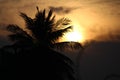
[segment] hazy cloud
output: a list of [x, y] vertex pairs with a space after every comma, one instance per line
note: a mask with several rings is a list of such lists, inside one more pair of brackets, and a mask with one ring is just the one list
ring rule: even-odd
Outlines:
[[120, 0], [93, 0], [93, 2], [91, 3], [96, 4], [104, 4], [102, 3], [107, 4], [105, 3], [109, 4], [107, 3], [115, 4], [119, 5], [120, 4]]
[[11, 24], [9, 23], [15, 24], [13, 23], [18, 24], [20, 23], [21, 25], [21, 20], [19, 14], [20, 10], [21, 12], [30, 13], [31, 13], [30, 15], [34, 14], [32, 13], [34, 12], [35, 12], [38, 1], [32, 0], [28, 1], [20, 0], [1, 0], [0, 3], [0, 25], [1, 23], [4, 24]]
[[112, 14], [112, 16], [115, 15], [115, 16], [120, 15], [120, 9], [119, 11], [120, 5], [120, 0], [86, 0], [86, 3], [84, 4], [87, 4], [87, 7], [91, 7], [95, 10], [93, 11], [98, 14], [99, 12], [99, 14], [103, 14], [110, 17]]
[[76, 7], [76, 8], [71, 7], [73, 8], [60, 6], [59, 7], [49, 6], [49, 10], [50, 9], [57, 13], [61, 14], [65, 14], [69, 13], [74, 10], [79, 8]]
[[109, 30], [107, 34], [107, 32], [102, 34], [97, 35], [95, 38], [97, 41], [109, 41], [116, 42], [120, 42], [120, 35], [119, 31], [120, 33], [120, 29], [117, 33], [117, 30], [116, 32], [114, 31], [109, 32]]

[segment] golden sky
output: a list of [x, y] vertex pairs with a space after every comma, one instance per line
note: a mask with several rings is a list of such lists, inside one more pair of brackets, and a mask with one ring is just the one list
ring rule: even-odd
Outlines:
[[[97, 39], [96, 37], [101, 35], [109, 35], [107, 36], [108, 38], [110, 33], [112, 35], [117, 35], [118, 37], [120, 30], [120, 0], [0, 0], [0, 23], [0, 27], [4, 27], [2, 26], [1, 25], [13, 24], [17, 24], [23, 27], [24, 23], [23, 19], [19, 16], [19, 12], [23, 12], [27, 14], [29, 16], [34, 17], [34, 16], [36, 12], [36, 6], [39, 6], [39, 10], [40, 8], [41, 10], [45, 8], [54, 10], [55, 14], [56, 14], [56, 18], [66, 17], [72, 20], [75, 32], [77, 29], [77, 31], [81, 36], [82, 34], [83, 39], [86, 40], [93, 39]], [[104, 38], [108, 39], [105, 37], [98, 37], [99, 39]], [[2, 35], [1, 32], [0, 35]]]

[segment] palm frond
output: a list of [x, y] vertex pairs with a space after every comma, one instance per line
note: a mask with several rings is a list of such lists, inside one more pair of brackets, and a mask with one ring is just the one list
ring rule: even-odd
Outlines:
[[60, 53], [53, 53], [56, 57], [62, 60], [66, 63], [68, 64], [69, 62], [69, 65], [73, 64], [72, 60], [66, 56]]
[[46, 19], [45, 25], [46, 29], [48, 32], [52, 31], [53, 27], [54, 29], [55, 21], [55, 14], [48, 22]]
[[45, 31], [45, 9], [42, 11], [37, 12], [35, 17], [34, 20], [34, 29], [33, 27], [32, 31], [34, 35], [39, 34], [40, 31]]
[[34, 26], [34, 22], [32, 18], [28, 17], [26, 14], [21, 12], [20, 15], [25, 21], [26, 25], [27, 28], [31, 30]]
[[16, 33], [18, 34], [14, 34], [8, 35], [10, 39], [10, 40], [15, 41], [20, 41], [24, 40], [25, 41], [29, 39], [23, 35]]
[[34, 19], [34, 28], [32, 30], [33, 35], [36, 36], [37, 39], [40, 39], [40, 37], [44, 37], [48, 32], [51, 32], [54, 25], [54, 22], [55, 16], [52, 17], [52, 11], [49, 12], [47, 17], [46, 15], [45, 11], [46, 13], [45, 8], [43, 11], [39, 11], [36, 15]]
[[59, 65], [57, 66], [61, 65], [59, 69], [58, 68], [59, 71], [57, 72], [62, 72], [58, 75], [61, 75], [64, 71], [66, 73], [68, 78], [71, 80], [75, 80], [75, 75], [73, 74], [75, 74], [73, 66], [74, 68], [73, 64], [74, 66], [74, 64], [70, 59], [65, 56], [66, 57], [62, 56], [59, 58], [61, 61], [59, 61]]
[[46, 21], [46, 22], [50, 21], [51, 18], [53, 13], [52, 10], [50, 10], [47, 16]]
[[65, 28], [69, 25], [71, 24], [71, 20], [63, 17], [64, 18], [59, 19], [55, 24], [55, 29], [61, 29]]
[[40, 7], [36, 6], [37, 11], [39, 12], [39, 8]]
[[45, 18], [46, 10], [45, 12], [45, 8], [43, 11], [38, 11], [36, 14], [34, 19], [36, 23], [44, 22]]
[[7, 28], [7, 30], [13, 32], [13, 34], [11, 34], [10, 33], [9, 38], [14, 41], [15, 40], [19, 40], [24, 39], [22, 40], [27, 39], [32, 40], [33, 39], [28, 33], [18, 26], [16, 25], [10, 24], [12, 25], [8, 25]]
[[23, 30], [19, 27], [19, 26], [11, 24], [7, 26], [7, 30], [14, 33], [17, 33]]
[[71, 26], [68, 27], [64, 29], [62, 29], [52, 32], [53, 33], [49, 34], [49, 39], [52, 40], [50, 41], [54, 43], [59, 37], [61, 37], [73, 27]]
[[62, 23], [60, 24], [65, 25], [69, 25], [71, 21], [70, 19], [66, 18], [62, 18]]

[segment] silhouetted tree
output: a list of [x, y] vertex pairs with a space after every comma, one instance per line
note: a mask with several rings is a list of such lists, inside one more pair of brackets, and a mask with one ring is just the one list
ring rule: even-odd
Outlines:
[[70, 26], [70, 22], [72, 21], [68, 20], [70, 19], [64, 18], [59, 19], [61, 20], [55, 21], [55, 16], [53, 16], [53, 13], [51, 9], [47, 15], [46, 14], [46, 10], [44, 9], [43, 11], [39, 11], [38, 6], [37, 8], [38, 12], [36, 14], [35, 18], [33, 19], [29, 17], [24, 13], [20, 13], [20, 16], [24, 19], [26, 24], [26, 28], [27, 28], [30, 34], [27, 34], [29, 33], [18, 26], [16, 25], [11, 24], [6, 28], [14, 34], [9, 35], [10, 39], [13, 41], [17, 41], [17, 43], [21, 43], [17, 45], [25, 45], [23, 46], [30, 44], [30, 43], [33, 44], [39, 45], [50, 46], [55, 43], [55, 42], [58, 38], [63, 36], [65, 32], [66, 32], [70, 29], [71, 29], [72, 26]]
[[[14, 41], [15, 42], [14, 47], [16, 47], [22, 50], [18, 51], [20, 52], [14, 51], [17, 52], [16, 58], [17, 72], [16, 76], [21, 78], [19, 79], [23, 79], [23, 77], [31, 79], [31, 78], [36, 79], [42, 77], [46, 75], [46, 77], [44, 77], [44, 80], [47, 78], [54, 80], [64, 80], [65, 78], [71, 80], [75, 80], [74, 73], [74, 71], [72, 67], [73, 64], [71, 60], [67, 57], [55, 51], [50, 48], [56, 41], [58, 38], [63, 36], [65, 32], [67, 32], [73, 26], [70, 26], [70, 20], [66, 18], [63, 18], [57, 21], [55, 21], [55, 16], [51, 15], [54, 13], [50, 10], [47, 15], [45, 8], [43, 11], [39, 11], [38, 6], [37, 9], [38, 11], [33, 19], [29, 17], [24, 13], [20, 13], [20, 16], [25, 20], [26, 26], [27, 31], [21, 28], [17, 25], [12, 24], [8, 25], [7, 29], [13, 33], [9, 35], [10, 40]], [[41, 73], [42, 75], [38, 74]], [[35, 72], [37, 71], [38, 73]]]

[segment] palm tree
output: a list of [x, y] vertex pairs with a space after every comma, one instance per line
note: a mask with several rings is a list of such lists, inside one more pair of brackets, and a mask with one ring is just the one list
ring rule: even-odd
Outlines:
[[20, 13], [20, 15], [25, 21], [27, 30], [28, 30], [30, 34], [18, 26], [16, 25], [11, 24], [13, 25], [8, 25], [7, 29], [12, 32], [14, 33], [10, 35], [9, 36], [12, 41], [17, 41], [17, 43], [20, 42], [25, 45], [27, 44], [28, 45], [29, 43], [39, 45], [50, 46], [55, 43], [55, 42], [58, 38], [63, 36], [65, 32], [70, 31], [68, 30], [72, 28], [72, 26], [70, 26], [70, 22], [72, 21], [68, 20], [70, 19], [64, 18], [59, 19], [61, 20], [55, 21], [55, 16], [53, 16], [53, 13], [51, 9], [46, 17], [46, 10], [44, 9], [43, 11], [39, 11], [38, 6], [37, 8], [38, 12], [36, 14], [35, 18], [33, 19], [29, 17], [24, 13]]
[[[30, 68], [28, 68], [28, 67], [32, 68], [34, 67], [31, 67], [31, 64], [33, 64], [35, 65], [40, 63], [41, 62], [44, 66], [43, 67], [39, 66], [39, 68], [49, 68], [45, 66], [51, 66], [51, 68], [44, 70], [49, 70], [45, 73], [50, 72], [52, 72], [48, 75], [50, 75], [54, 72], [55, 72], [54, 75], [56, 75], [58, 79], [52, 79], [54, 80], [58, 80], [62, 79], [67, 76], [69, 79], [70, 80], [75, 80], [73, 73], [74, 73], [73, 69], [71, 64], [73, 64], [71, 60], [67, 57], [66, 56], [59, 53], [55, 51], [51, 50], [50, 46], [51, 47], [55, 44], [56, 40], [63, 36], [65, 32], [70, 31], [68, 30], [72, 28], [72, 26], [70, 26], [70, 20], [66, 18], [61, 18], [60, 20], [56, 21], [55, 20], [55, 16], [53, 16], [53, 13], [51, 9], [48, 13], [47, 15], [45, 8], [43, 11], [39, 11], [38, 6], [37, 8], [37, 12], [35, 16], [35, 18], [28, 17], [25, 13], [20, 13], [20, 15], [24, 20], [26, 24], [26, 28], [27, 30], [22, 29], [22, 28], [17, 25], [12, 24], [8, 25], [7, 29], [11, 32], [13, 33], [9, 35], [10, 40], [15, 41], [14, 47], [16, 48], [16, 47], [20, 49], [25, 49], [25, 50], [21, 50], [21, 51], [17, 57], [18, 57], [17, 60], [18, 61], [17, 63], [20, 68], [19, 71], [23, 71]], [[27, 66], [24, 70], [22, 67], [24, 67]], [[26, 48], [31, 48], [27, 50], [26, 50]], [[29, 70], [27, 73], [30, 72]], [[44, 65], [44, 64], [45, 63], [47, 64]], [[51, 70], [52, 68], [53, 72]], [[41, 61], [44, 61], [44, 63], [43, 62]], [[19, 66], [23, 66], [21, 67]], [[53, 64], [50, 64], [51, 63]]]

